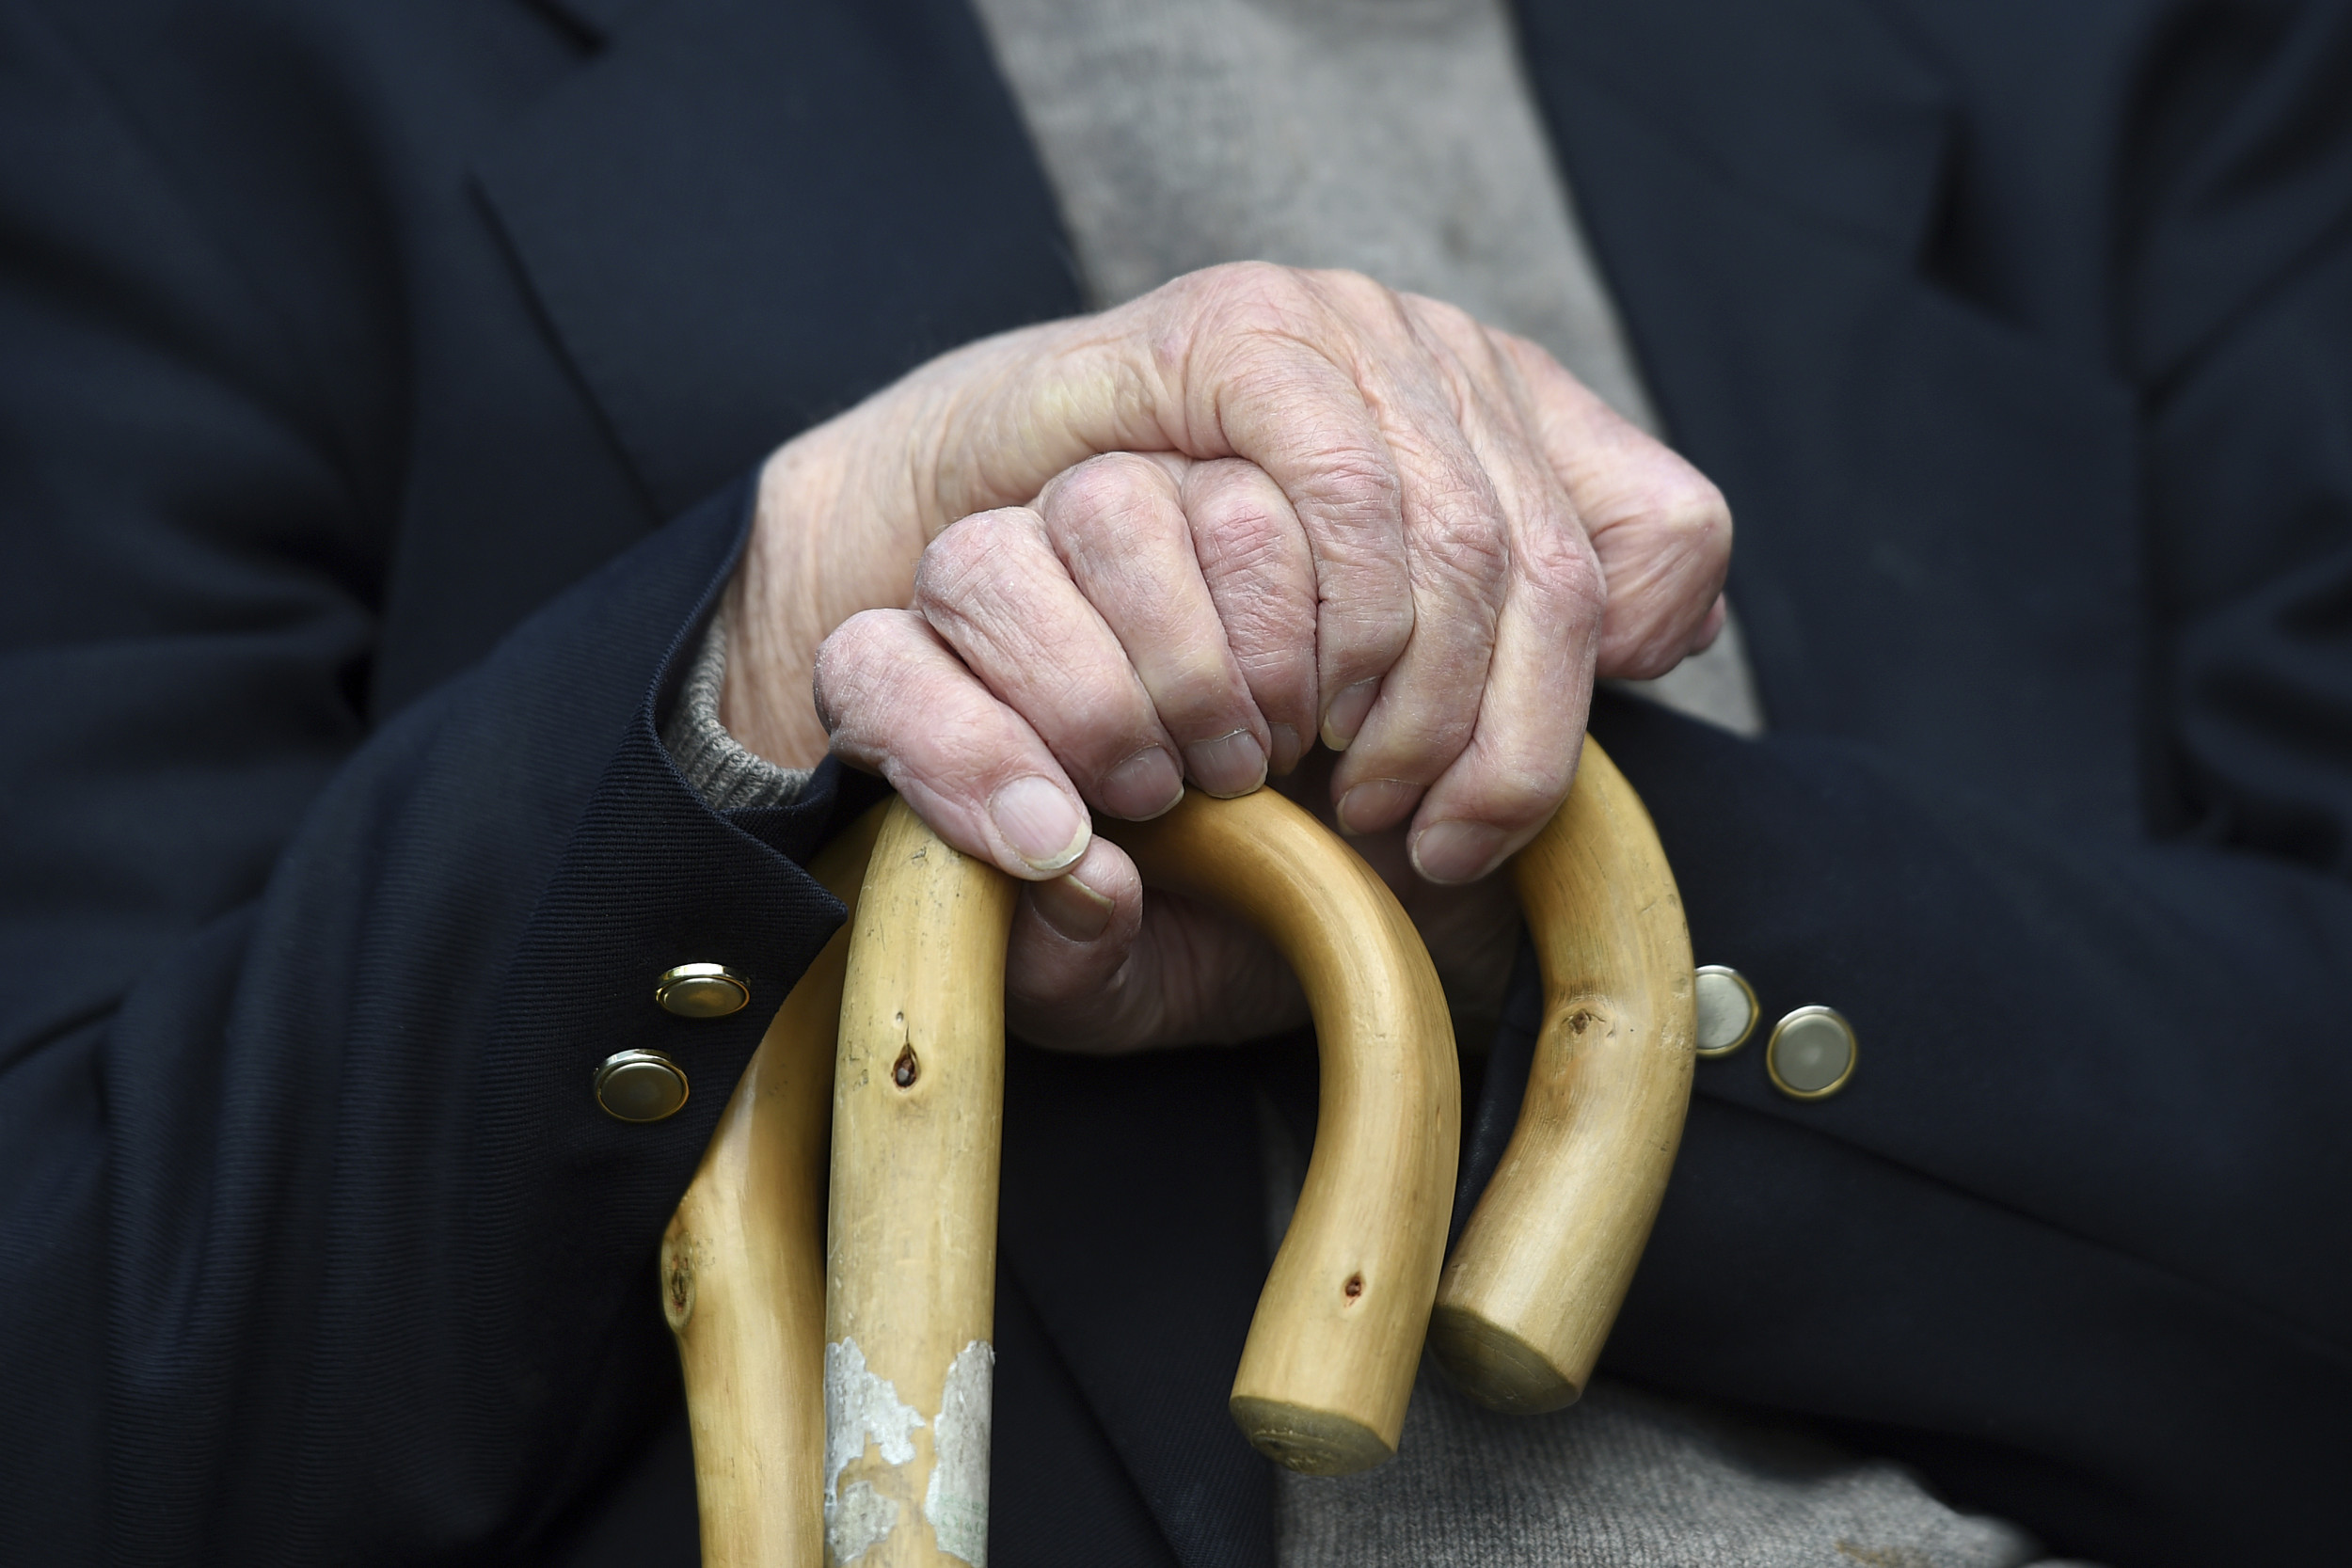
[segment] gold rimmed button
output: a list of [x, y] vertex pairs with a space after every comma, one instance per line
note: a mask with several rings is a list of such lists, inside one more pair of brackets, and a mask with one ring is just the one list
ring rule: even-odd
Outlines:
[[688, 1101], [688, 1078], [673, 1060], [658, 1053], [631, 1050], [614, 1053], [600, 1064], [595, 1078], [596, 1096], [603, 1111], [619, 1120], [635, 1123], [660, 1121], [675, 1113]]
[[1760, 1018], [1760, 1006], [1751, 984], [1734, 968], [1710, 964], [1695, 970], [1696, 1053], [1703, 1058], [1724, 1057], [1735, 1052], [1748, 1040]]
[[1859, 1053], [1853, 1027], [1836, 1010], [1820, 1005], [1799, 1007], [1782, 1018], [1773, 1030], [1765, 1052], [1767, 1070], [1774, 1086], [1793, 1099], [1819, 1100], [1839, 1092], [1851, 1078]]
[[696, 1019], [713, 1019], [727, 1016], [743, 1008], [751, 1001], [748, 982], [718, 963], [688, 963], [672, 968], [660, 975], [655, 999], [663, 1009], [676, 1016]]

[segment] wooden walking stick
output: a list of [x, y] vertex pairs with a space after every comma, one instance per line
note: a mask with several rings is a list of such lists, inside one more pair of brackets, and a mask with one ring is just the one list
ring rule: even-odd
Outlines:
[[[705, 1568], [822, 1568], [823, 1419], [822, 1391], [823, 1229], [834, 1044], [850, 931], [844, 927], [804, 973], [769, 1027], [714, 1130], [712, 1141], [664, 1236], [660, 1256], [663, 1309], [679, 1345], [695, 1465]], [[853, 909], [883, 812], [878, 806], [826, 846], [809, 868], [817, 879]]]
[[1003, 998], [1006, 942], [1019, 885], [988, 864], [959, 853], [898, 801], [891, 804], [869, 865], [853, 928], [836, 1055], [824, 1323], [824, 1520], [829, 1560], [886, 1565], [985, 1560], [996, 1206], [1004, 1059]]
[[1466, 1390], [1495, 1408], [1533, 1413], [1563, 1407], [1581, 1394], [1631, 1279], [1670, 1174], [1688, 1103], [1695, 1050], [1693, 968], [1687, 927], [1672, 873], [1641, 800], [1598, 746], [1587, 737], [1575, 786], [1554, 819], [1515, 860], [1514, 874], [1543, 974], [1546, 1011], [1515, 1132], [1446, 1269], [1428, 1335], [1431, 1352]]
[[[956, 853], [901, 805], [892, 809], [870, 863], [850, 951], [837, 1059], [826, 1312], [827, 1541], [835, 1561], [896, 1565], [982, 1561], [985, 1540], [997, 1140], [1001, 1123], [1003, 956], [1017, 887], [992, 868]], [[1152, 824], [1103, 824], [1152, 885], [1220, 902], [1264, 930], [1298, 971], [1316, 1016], [1324, 1063], [1323, 1119], [1302, 1199], [1261, 1301], [1233, 1389], [1232, 1409], [1254, 1444], [1294, 1467], [1329, 1474], [1359, 1468], [1393, 1454], [1437, 1281], [1457, 1155], [1460, 1094], [1448, 1014], [1435, 972], [1395, 898], [1353, 851], [1288, 800], [1263, 790], [1232, 801], [1192, 795]]]
[[[1576, 787], [1558, 817], [1519, 857], [1516, 876], [1544, 964], [1548, 1017], [1518, 1132], [1437, 1292], [1458, 1148], [1459, 1084], [1445, 998], [1407, 917], [1368, 866], [1303, 811], [1268, 790], [1233, 801], [1193, 796], [1151, 824], [1102, 823], [1153, 885], [1222, 904], [1267, 933], [1297, 972], [1314, 1012], [1322, 1053], [1321, 1121], [1300, 1201], [1260, 1302], [1231, 1398], [1234, 1417], [1260, 1449], [1297, 1470], [1343, 1474], [1393, 1454], [1423, 1336], [1476, 1395], [1509, 1409], [1553, 1408], [1580, 1389], [1638, 1259], [1677, 1139], [1692, 1061], [1692, 974], [1678, 901], [1645, 814], [1607, 758], [1589, 740]], [[981, 1561], [985, 1546], [997, 1147], [1001, 1125], [1003, 958], [1017, 885], [949, 847], [898, 802], [876, 834], [861, 894], [845, 886], [863, 844], [835, 845], [813, 870], [855, 905], [851, 923], [787, 1001], [731, 1105], [664, 1248], [665, 1294], [685, 1362], [707, 1562], [717, 1568]], [[823, 1313], [814, 1306], [823, 1060], [839, 1001]]]
[[1320, 1062], [1319, 1122], [1302, 1192], [1261, 1296], [1230, 1398], [1232, 1416], [1255, 1447], [1294, 1470], [1325, 1475], [1345, 1474], [1387, 1461], [1396, 1449], [1440, 1266], [1458, 1160], [1460, 1080], [1447, 1000], [1424, 948], [1396, 898], [1359, 856], [1303, 810], [1269, 789], [1232, 801], [1188, 796], [1184, 807], [1146, 824], [1104, 824], [1150, 884], [1225, 906], [1270, 938], [1300, 979], [1315, 1021]]

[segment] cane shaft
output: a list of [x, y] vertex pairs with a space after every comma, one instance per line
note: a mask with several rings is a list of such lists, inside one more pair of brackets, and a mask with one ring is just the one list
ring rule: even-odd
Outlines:
[[[708, 1568], [821, 1568], [823, 1246], [821, 1231], [834, 1039], [850, 932], [845, 925], [803, 975], [775, 1016], [725, 1107], [700, 1166], [666, 1231], [661, 1249], [662, 1306], [679, 1345], [694, 1458], [704, 1564]], [[881, 815], [872, 811], [817, 856], [811, 873], [853, 908]]]
[[995, 1229], [1004, 1061], [1003, 1005], [1006, 943], [1018, 886], [999, 872], [949, 847], [902, 802], [892, 803], [869, 863], [848, 959], [833, 1097], [833, 1145], [825, 1296], [823, 1512], [833, 1558], [874, 1568], [985, 1560]]

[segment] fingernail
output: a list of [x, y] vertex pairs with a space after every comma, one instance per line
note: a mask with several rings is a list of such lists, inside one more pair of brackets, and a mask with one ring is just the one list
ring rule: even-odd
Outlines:
[[1378, 680], [1375, 678], [1359, 682], [1343, 689], [1327, 707], [1322, 724], [1322, 737], [1325, 745], [1335, 752], [1344, 752], [1359, 733], [1377, 693]]
[[1275, 775], [1286, 775], [1297, 766], [1305, 752], [1296, 728], [1285, 723], [1277, 723], [1270, 726], [1272, 748], [1269, 768]]
[[1353, 786], [1341, 798], [1336, 811], [1341, 831], [1354, 835], [1379, 832], [1394, 825], [1411, 811], [1422, 794], [1422, 786], [1397, 780], [1374, 780]]
[[1052, 929], [1072, 942], [1089, 942], [1101, 937], [1110, 923], [1115, 908], [1113, 901], [1079, 881], [1074, 874], [1067, 874], [1032, 885], [1031, 893], [1039, 914]]
[[1479, 879], [1502, 860], [1507, 838], [1502, 831], [1487, 825], [1457, 820], [1434, 823], [1413, 837], [1409, 851], [1415, 867], [1425, 879], [1440, 883], [1464, 883]]
[[1213, 739], [1192, 743], [1184, 748], [1188, 772], [1193, 782], [1208, 794], [1228, 798], [1248, 794], [1264, 783], [1267, 771], [1267, 756], [1253, 735], [1246, 729], [1237, 729]]
[[1085, 814], [1063, 791], [1042, 776], [1030, 776], [1016, 780], [999, 789], [990, 801], [990, 813], [999, 832], [1027, 864], [1041, 872], [1057, 872], [1073, 863], [1089, 845], [1091, 828]]
[[1130, 820], [1145, 820], [1158, 816], [1173, 807], [1182, 795], [1182, 779], [1172, 759], [1162, 750], [1152, 746], [1126, 759], [1105, 775], [1100, 787], [1104, 805], [1112, 815]]

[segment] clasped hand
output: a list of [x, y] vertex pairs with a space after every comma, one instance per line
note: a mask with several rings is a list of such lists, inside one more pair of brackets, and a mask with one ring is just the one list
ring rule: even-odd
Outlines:
[[767, 465], [751, 548], [732, 588], [725, 724], [755, 752], [804, 767], [827, 749], [882, 774], [948, 842], [1030, 883], [1014, 926], [1007, 980], [1014, 1027], [1047, 1045], [1106, 1050], [1258, 1036], [1303, 1018], [1303, 1004], [1279, 957], [1216, 912], [1144, 891], [1124, 853], [1089, 833], [1088, 809], [1141, 819], [1170, 808], [1185, 784], [1228, 796], [1285, 775], [1365, 850], [1414, 912], [1453, 990], [1498, 990], [1508, 958], [1508, 893], [1483, 879], [1545, 823], [1570, 785], [1594, 678], [1659, 675], [1716, 634], [1732, 528], [1720, 493], [1689, 465], [1616, 416], [1541, 350], [1433, 300], [1394, 293], [1362, 277], [1246, 264], [1197, 272], [1111, 312], [1018, 331], [950, 353], [785, 448]]

